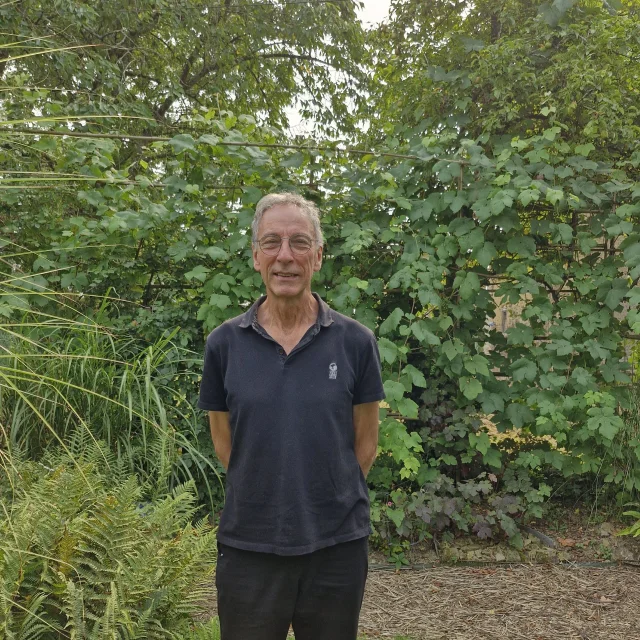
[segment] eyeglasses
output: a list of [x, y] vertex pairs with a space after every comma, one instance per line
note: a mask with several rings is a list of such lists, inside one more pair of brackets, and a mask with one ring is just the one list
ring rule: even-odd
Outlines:
[[267, 235], [259, 240], [258, 244], [262, 252], [267, 255], [274, 256], [278, 254], [281, 248], [283, 240], [288, 239], [290, 248], [293, 254], [298, 255], [305, 255], [310, 251], [314, 243], [313, 239], [305, 235], [297, 235], [281, 237], [277, 235]]

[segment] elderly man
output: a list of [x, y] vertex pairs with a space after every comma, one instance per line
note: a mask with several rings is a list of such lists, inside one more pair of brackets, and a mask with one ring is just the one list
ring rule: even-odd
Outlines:
[[353, 320], [332, 310], [311, 289], [312, 275], [322, 267], [323, 241], [317, 206], [296, 194], [269, 194], [258, 203], [252, 226], [254, 268], [261, 273], [267, 292], [247, 312], [220, 325], [207, 338], [199, 407], [209, 411], [211, 433], [217, 456], [227, 470], [225, 503], [218, 532], [218, 560], [216, 581], [222, 640], [284, 640], [291, 624], [297, 640], [355, 640], [368, 566], [369, 502], [365, 478], [376, 456], [379, 401], [384, 397], [377, 346], [372, 332]]

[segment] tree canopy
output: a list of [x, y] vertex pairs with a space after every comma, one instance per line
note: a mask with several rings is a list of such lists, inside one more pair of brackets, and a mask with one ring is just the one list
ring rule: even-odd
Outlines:
[[[0, 63], [0, 75], [19, 86], [36, 87], [32, 103], [46, 115], [116, 114], [149, 118], [139, 128], [147, 131], [160, 125], [185, 127], [194, 111], [224, 110], [252, 114], [275, 127], [287, 124], [286, 108], [300, 102], [302, 113], [328, 126], [351, 127], [347, 100], [357, 101], [364, 74], [360, 64], [363, 51], [363, 29], [356, 18], [354, 0], [322, 1], [284, 0], [280, 2], [213, 0], [107, 0], [98, 3], [81, 0], [25, 1], [3, 4], [0, 10], [4, 34], [0, 38], [0, 58], [15, 58]], [[14, 94], [14, 116], [25, 117], [25, 103]], [[33, 55], [49, 48], [49, 55]]]

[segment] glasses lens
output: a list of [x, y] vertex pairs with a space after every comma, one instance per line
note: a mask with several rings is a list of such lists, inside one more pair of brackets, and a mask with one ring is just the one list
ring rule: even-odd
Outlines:
[[291, 249], [294, 253], [299, 254], [305, 254], [311, 249], [312, 245], [312, 240], [306, 236], [292, 236], [289, 241]]
[[279, 252], [282, 241], [280, 237], [275, 236], [271, 236], [260, 240], [259, 245], [262, 251], [266, 254], [274, 255]]
[[[313, 240], [307, 236], [303, 235], [289, 237], [289, 245], [292, 252], [297, 255], [302, 255], [307, 253], [313, 247]], [[277, 236], [267, 236], [259, 241], [260, 248], [265, 254], [272, 255], [277, 255], [279, 252], [284, 238]]]

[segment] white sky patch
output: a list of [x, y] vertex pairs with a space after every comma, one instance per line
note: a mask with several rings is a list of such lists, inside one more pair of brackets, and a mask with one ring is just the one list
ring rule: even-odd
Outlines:
[[363, 7], [358, 12], [359, 18], [366, 28], [367, 27], [374, 25], [388, 18], [390, 5], [390, 0], [361, 0]]

